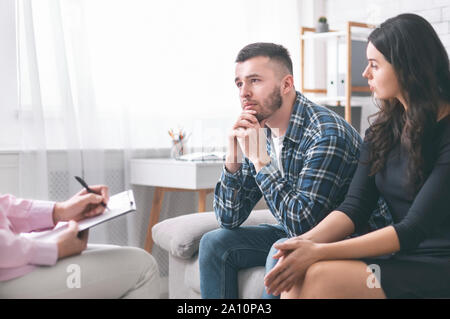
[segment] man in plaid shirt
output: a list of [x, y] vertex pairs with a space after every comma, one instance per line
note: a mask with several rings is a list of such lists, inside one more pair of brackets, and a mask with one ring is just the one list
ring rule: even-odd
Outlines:
[[[229, 134], [229, 145], [224, 170], [215, 190], [214, 209], [221, 228], [204, 235], [200, 243], [199, 255], [201, 292], [203, 298], [238, 298], [237, 274], [240, 269], [264, 265], [272, 244], [281, 238], [298, 236], [310, 230], [343, 201], [357, 166], [361, 137], [348, 123], [335, 113], [308, 100], [293, 87], [292, 63], [288, 52], [284, 47], [269, 43], [255, 43], [247, 46], [240, 51], [237, 58], [235, 83], [239, 90], [241, 105], [243, 110]], [[262, 195], [279, 225], [266, 225], [239, 227], [247, 218]], [[389, 222], [386, 206], [382, 200], [376, 218], [380, 226]]]

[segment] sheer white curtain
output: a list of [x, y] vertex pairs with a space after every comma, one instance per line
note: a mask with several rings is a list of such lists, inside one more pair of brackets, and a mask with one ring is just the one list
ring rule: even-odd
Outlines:
[[295, 68], [298, 59], [299, 41], [298, 0], [215, 0], [171, 0], [159, 1], [137, 0], [17, 0], [20, 101], [19, 117], [22, 136], [20, 148], [21, 196], [40, 198], [49, 198], [49, 150], [55, 150], [63, 154], [65, 168], [69, 177], [69, 194], [80, 189], [72, 175], [83, 175], [89, 183], [107, 183], [105, 174], [108, 162], [104, 154], [111, 149], [124, 151], [123, 187], [129, 187], [126, 160], [138, 149], [170, 148], [169, 129], [181, 127], [191, 134], [188, 147], [224, 147], [226, 133], [240, 111], [237, 90], [234, 85], [234, 60], [239, 50], [248, 43], [262, 41], [283, 44], [291, 53]]
[[[70, 27], [64, 26], [61, 3], [57, 1], [42, 1], [20, 0], [17, 7], [19, 44], [19, 87], [20, 105], [19, 116], [22, 132], [22, 142], [20, 156], [20, 184], [22, 196], [37, 198], [48, 198], [48, 150], [65, 151], [65, 167], [70, 175], [85, 175], [93, 183], [102, 183], [103, 162], [101, 159], [103, 147], [100, 137], [102, 124], [96, 109], [94, 88], [90, 71], [87, 49], [83, 42], [76, 42], [84, 34], [82, 16], [70, 20]], [[73, 179], [69, 179], [69, 192], [73, 193], [81, 187]], [[91, 161], [94, 154], [98, 157]]]

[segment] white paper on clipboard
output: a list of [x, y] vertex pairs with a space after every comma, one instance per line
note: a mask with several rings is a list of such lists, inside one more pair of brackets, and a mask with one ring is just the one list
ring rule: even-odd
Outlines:
[[[82, 231], [100, 224], [125, 214], [136, 211], [136, 206], [132, 189], [111, 196], [107, 205], [108, 209], [105, 210], [103, 214], [82, 220], [78, 222], [79, 227], [79, 231]], [[56, 241], [61, 233], [68, 228], [68, 222], [59, 222], [52, 230], [22, 234], [24, 237], [36, 239], [48, 242]]]

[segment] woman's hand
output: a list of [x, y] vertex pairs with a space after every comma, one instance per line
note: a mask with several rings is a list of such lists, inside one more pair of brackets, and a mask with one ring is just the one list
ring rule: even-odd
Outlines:
[[88, 237], [88, 229], [78, 233], [78, 224], [74, 221], [70, 220], [68, 225], [68, 229], [63, 232], [58, 238], [57, 242], [58, 252], [58, 259], [59, 259], [79, 254], [87, 247]]
[[289, 291], [298, 281], [302, 279], [309, 266], [320, 260], [319, 249], [320, 245], [309, 240], [303, 239], [299, 237], [294, 237], [282, 243], [276, 244], [274, 247], [280, 251], [272, 257], [279, 259], [275, 267], [266, 275], [264, 280], [266, 289], [269, 294], [278, 295], [285, 291]]
[[53, 220], [55, 225], [60, 221], [68, 221], [70, 220], [79, 221], [85, 218], [91, 217], [104, 213], [105, 207], [101, 205], [102, 202], [106, 204], [109, 200], [108, 187], [103, 185], [99, 185], [89, 187], [98, 194], [89, 193], [84, 189], [79, 192], [67, 201], [55, 203], [53, 214]]

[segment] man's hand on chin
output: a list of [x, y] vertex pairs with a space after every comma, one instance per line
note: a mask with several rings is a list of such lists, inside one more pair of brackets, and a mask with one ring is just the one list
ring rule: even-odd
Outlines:
[[248, 126], [244, 128], [245, 127], [240, 127], [235, 130], [236, 137], [238, 141], [240, 147], [243, 153], [254, 165], [257, 172], [258, 172], [271, 161], [270, 157], [267, 152], [267, 143], [264, 125], [265, 125], [266, 120], [258, 122], [255, 117], [253, 121], [248, 121]]

